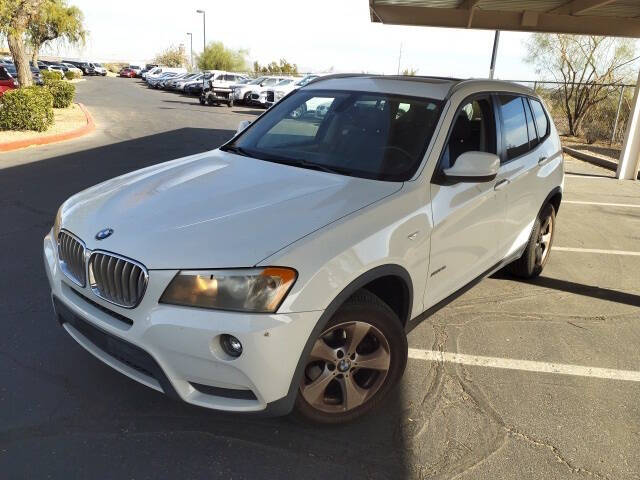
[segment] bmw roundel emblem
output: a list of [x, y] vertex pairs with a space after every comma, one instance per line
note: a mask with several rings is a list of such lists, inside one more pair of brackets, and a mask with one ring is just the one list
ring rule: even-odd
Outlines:
[[107, 238], [113, 234], [114, 230], [111, 228], [107, 228], [100, 230], [94, 237], [98, 240], [103, 240]]

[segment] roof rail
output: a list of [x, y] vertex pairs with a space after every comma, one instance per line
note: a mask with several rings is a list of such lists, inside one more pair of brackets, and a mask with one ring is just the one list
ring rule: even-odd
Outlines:
[[381, 74], [355, 73], [342, 73], [340, 74], [335, 74], [318, 77], [309, 82], [307, 85], [321, 81], [333, 79], [350, 78], [380, 78], [390, 80], [399, 80], [420, 82], [424, 82], [426, 83], [431, 80], [439, 80], [457, 82], [464, 81], [461, 79], [452, 77], [430, 76], [402, 75], [385, 75]]

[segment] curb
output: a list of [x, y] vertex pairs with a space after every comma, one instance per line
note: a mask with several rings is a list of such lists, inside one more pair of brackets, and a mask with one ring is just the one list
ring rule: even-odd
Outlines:
[[0, 152], [6, 152], [37, 145], [43, 145], [65, 141], [83, 136], [95, 130], [95, 123], [90, 113], [82, 103], [75, 103], [78, 105], [85, 115], [86, 125], [77, 129], [57, 134], [34, 138], [3, 143], [0, 144]]
[[585, 161], [589, 163], [603, 167], [610, 170], [617, 171], [618, 163], [614, 161], [601, 158], [597, 156], [585, 153], [569, 147], [563, 147], [563, 151], [581, 160]]

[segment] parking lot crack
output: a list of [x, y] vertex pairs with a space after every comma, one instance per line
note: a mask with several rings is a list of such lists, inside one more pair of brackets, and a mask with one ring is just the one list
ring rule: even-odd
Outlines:
[[599, 479], [606, 479], [610, 480], [609, 476], [577, 466], [563, 456], [557, 447], [552, 444], [536, 438], [509, 425], [504, 424], [503, 427], [509, 436], [523, 441], [534, 447], [547, 449], [552, 453], [558, 462], [562, 464], [574, 474], [582, 474]]

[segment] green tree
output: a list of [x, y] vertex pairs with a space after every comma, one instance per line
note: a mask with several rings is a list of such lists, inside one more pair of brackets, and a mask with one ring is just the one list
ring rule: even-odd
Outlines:
[[259, 74], [270, 74], [293, 75], [298, 75], [298, 68], [296, 64], [292, 64], [282, 57], [279, 62], [280, 63], [273, 61], [268, 64], [264, 66], [260, 65], [256, 60], [253, 65], [254, 73]]
[[185, 54], [184, 47], [181, 45], [177, 47], [171, 46], [167, 48], [159, 54], [154, 57], [153, 63], [169, 67], [182, 67], [188, 64], [188, 61]]
[[623, 82], [629, 79], [631, 63], [635, 55], [635, 45], [631, 39], [595, 36], [581, 36], [561, 34], [533, 34], [526, 44], [528, 52], [524, 60], [535, 66], [537, 74], [550, 75], [556, 81], [562, 82], [558, 95], [563, 113], [566, 117], [570, 136], [578, 135], [583, 119], [594, 107], [605, 100], [618, 89], [609, 85]]
[[246, 58], [248, 51], [244, 49], [233, 49], [225, 47], [222, 42], [211, 42], [197, 58], [197, 65], [202, 70], [245, 71], [247, 66]]
[[29, 23], [27, 33], [29, 41], [32, 47], [32, 63], [37, 64], [39, 51], [43, 45], [60, 39], [70, 44], [84, 44], [87, 33], [83, 25], [83, 15], [81, 10], [74, 6], [68, 6], [66, 0], [44, 0], [42, 6], [38, 9], [38, 13], [33, 17]]
[[0, 30], [7, 38], [8, 45], [17, 71], [19, 83], [21, 87], [27, 87], [32, 85], [32, 76], [27, 59], [24, 39], [26, 31], [30, 22], [38, 13], [44, 0], [0, 0]]
[[402, 71], [402, 75], [409, 76], [414, 76], [417, 74], [418, 70], [414, 68], [406, 68]]

